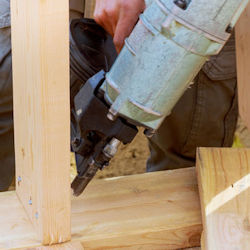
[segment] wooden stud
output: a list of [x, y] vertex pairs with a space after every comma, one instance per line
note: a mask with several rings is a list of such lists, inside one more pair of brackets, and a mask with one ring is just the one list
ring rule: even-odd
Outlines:
[[[202, 230], [200, 208], [195, 170], [194, 168], [189, 168], [170, 171], [166, 171], [100, 180], [93, 180], [79, 198], [72, 198], [72, 242], [80, 242], [84, 249], [145, 249], [150, 250], [165, 249], [179, 249], [190, 247], [199, 246], [200, 242], [200, 235]], [[36, 239], [34, 231], [14, 193], [14, 192], [0, 194], [0, 249], [25, 248], [39, 247], [40, 245]]]
[[17, 193], [43, 244], [48, 244], [64, 242], [71, 239], [70, 226], [70, 181], [69, 177], [70, 159], [70, 125], [69, 92], [69, 11], [68, 0], [11, 0], [12, 38], [13, 70], [14, 112], [15, 136], [16, 170], [17, 182], [16, 180]]
[[198, 150], [197, 157], [197, 165], [199, 189], [201, 202], [203, 226], [204, 228], [204, 245], [206, 250], [232, 250], [237, 249], [244, 250], [248, 250], [250, 245], [250, 149], [230, 149], [202, 148]]
[[250, 3], [243, 13], [236, 26], [236, 31], [237, 65], [238, 85], [239, 107], [240, 114], [245, 124], [250, 131], [250, 72], [249, 68], [250, 62], [250, 31], [249, 27], [250, 19]]
[[93, 20], [94, 16], [94, 12], [96, 0], [85, 0], [85, 6], [84, 17], [87, 18], [92, 18]]

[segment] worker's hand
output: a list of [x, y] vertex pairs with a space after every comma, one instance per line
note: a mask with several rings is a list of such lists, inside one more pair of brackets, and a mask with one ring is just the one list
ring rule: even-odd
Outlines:
[[109, 34], [113, 36], [114, 43], [119, 53], [124, 43], [125, 38], [129, 36], [135, 25], [138, 19], [140, 14], [145, 8], [145, 4], [144, 0], [96, 0], [96, 5], [94, 15], [95, 21], [105, 29]]

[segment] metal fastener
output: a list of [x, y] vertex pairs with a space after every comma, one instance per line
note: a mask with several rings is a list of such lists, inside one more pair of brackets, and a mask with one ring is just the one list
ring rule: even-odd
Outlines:
[[22, 180], [22, 179], [19, 175], [17, 178], [17, 182], [18, 186], [19, 186]]
[[145, 135], [149, 138], [153, 137], [156, 132], [155, 130], [151, 129], [145, 129], [144, 132]]

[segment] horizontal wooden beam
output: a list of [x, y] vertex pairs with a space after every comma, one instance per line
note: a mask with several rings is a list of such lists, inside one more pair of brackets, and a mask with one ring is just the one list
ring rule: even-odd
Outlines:
[[[77, 198], [72, 198], [72, 242], [80, 242], [85, 249], [135, 248], [146, 249], [175, 249], [198, 246], [200, 245], [200, 236], [202, 228], [201, 221], [200, 206], [195, 172], [194, 168], [176, 170], [151, 173], [93, 181], [87, 188], [81, 197]], [[34, 230], [14, 192], [0, 193], [0, 249], [19, 248], [33, 248], [41, 245], [36, 239]]]

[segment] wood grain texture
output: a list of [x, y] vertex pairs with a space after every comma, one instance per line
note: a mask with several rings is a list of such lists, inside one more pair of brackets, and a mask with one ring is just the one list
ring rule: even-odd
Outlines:
[[199, 247], [193, 247], [195, 248], [191, 248], [181, 249], [184, 250], [201, 250], [201, 248]]
[[94, 16], [94, 12], [96, 0], [85, 0], [85, 6], [84, 17], [87, 18], [92, 18], [93, 20]]
[[250, 19], [250, 3], [240, 18], [236, 26], [236, 41], [237, 67], [238, 85], [239, 107], [239, 111], [242, 118], [246, 126], [250, 129], [250, 72], [249, 68], [250, 62], [250, 31], [249, 27]]
[[199, 189], [201, 201], [203, 225], [204, 227], [204, 245], [207, 250], [232, 250], [237, 249], [244, 250], [248, 250], [250, 245], [250, 149], [228, 149], [202, 148], [198, 150], [197, 157], [197, 165]]
[[81, 243], [79, 242], [67, 242], [69, 243], [55, 244], [57, 245], [47, 246], [32, 247], [30, 248], [31, 247], [20, 249], [21, 250], [84, 250], [84, 249]]
[[[198, 189], [195, 172], [194, 168], [167, 171], [93, 181], [89, 185], [81, 197], [72, 199], [72, 242], [81, 242], [84, 249], [146, 249], [150, 250], [165, 249], [177, 249], [189, 247], [199, 246], [202, 227], [201, 222], [200, 205], [198, 195]], [[31, 226], [24, 213], [13, 192], [9, 192], [5, 194], [0, 194], [0, 204], [5, 204], [9, 200], [9, 211], [13, 211], [6, 216], [7, 206], [0, 205], [0, 249], [13, 248], [25, 248], [39, 247], [40, 245], [35, 236]]]
[[70, 155], [70, 122], [69, 99], [69, 34], [68, 29], [69, 11], [68, 0], [11, 0], [13, 75], [14, 107], [15, 141], [17, 188], [17, 193], [37, 231], [40, 239], [44, 244], [58, 243], [70, 240], [70, 182], [69, 177]]

